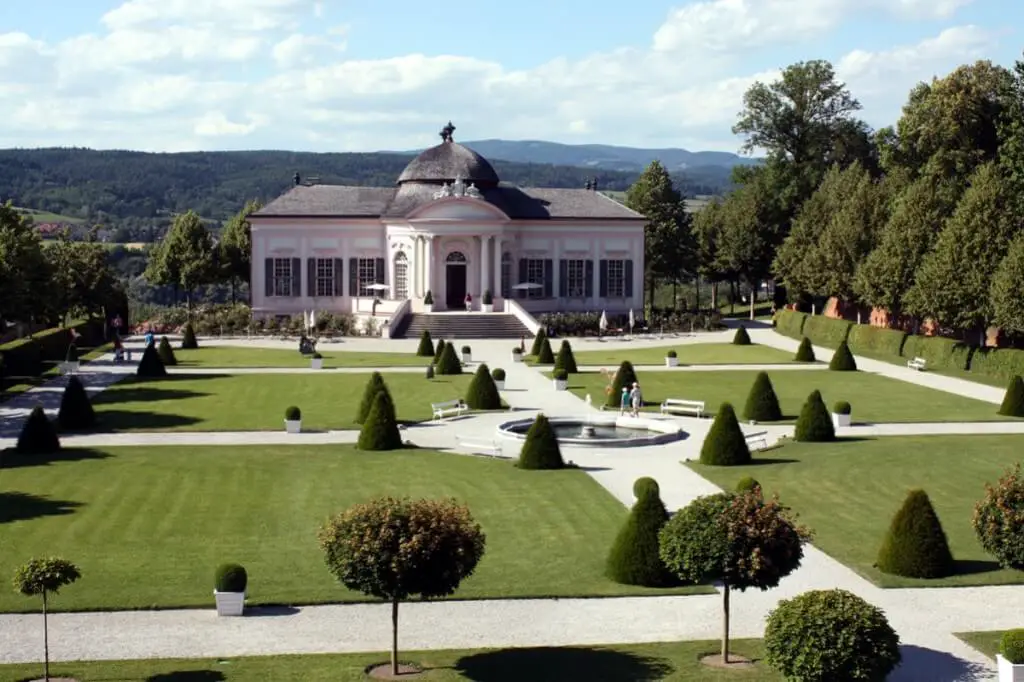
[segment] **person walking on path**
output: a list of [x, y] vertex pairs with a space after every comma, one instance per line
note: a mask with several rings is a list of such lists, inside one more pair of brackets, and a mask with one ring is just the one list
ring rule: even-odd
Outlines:
[[467, 312], [471, 312], [472, 306], [472, 298], [471, 294], [467, 291], [464, 301]]
[[634, 382], [630, 394], [630, 400], [632, 407], [632, 416], [635, 418], [639, 416], [639, 411], [643, 404], [642, 395], [638, 382]]
[[621, 393], [620, 400], [620, 416], [624, 416], [630, 407], [630, 401], [631, 397], [629, 388], [624, 386]]

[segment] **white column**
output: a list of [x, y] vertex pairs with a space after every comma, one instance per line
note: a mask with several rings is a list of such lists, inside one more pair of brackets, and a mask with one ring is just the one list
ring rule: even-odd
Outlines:
[[427, 291], [432, 291], [433, 250], [433, 236], [426, 236], [425, 238], [424, 267], [424, 297]]
[[482, 298], [485, 291], [492, 288], [490, 282], [490, 272], [488, 247], [491, 236], [481, 236], [480, 252], [481, 274], [480, 280], [481, 284], [480, 289]]
[[417, 297], [422, 296], [422, 288], [421, 284], [422, 280], [421, 251], [422, 250], [421, 239], [419, 236], [413, 236], [413, 243], [412, 270], [411, 284], [413, 295]]

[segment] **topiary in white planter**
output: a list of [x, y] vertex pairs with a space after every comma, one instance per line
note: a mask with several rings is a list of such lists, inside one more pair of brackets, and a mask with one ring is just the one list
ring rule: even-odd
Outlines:
[[503, 391], [505, 384], [506, 374], [504, 370], [500, 368], [496, 368], [491, 372], [493, 380], [498, 391]]
[[299, 408], [295, 406], [290, 406], [285, 412], [285, 427], [287, 433], [296, 434], [301, 433], [301, 412]]
[[676, 351], [671, 350], [666, 353], [665, 362], [667, 367], [678, 367], [678, 359]]
[[431, 313], [433, 309], [433, 305], [434, 301], [433, 299], [432, 292], [428, 290], [425, 295], [423, 303], [424, 305], [424, 311], [427, 313]]
[[511, 353], [511, 358], [514, 363], [519, 363], [523, 362], [523, 355], [522, 351], [519, 347], [515, 347]]
[[462, 362], [465, 364], [472, 362], [472, 352], [470, 346], [466, 345], [461, 348]]
[[839, 401], [833, 406], [832, 417], [834, 427], [847, 427], [851, 426], [851, 415], [852, 409], [850, 403], [845, 401]]
[[314, 353], [311, 358], [311, 368], [316, 370], [322, 369], [323, 365], [323, 361], [321, 353]]
[[997, 658], [997, 662], [999, 677], [999, 682], [1024, 682], [1024, 629], [1016, 629], [1005, 632], [1002, 637]]
[[562, 391], [567, 390], [567, 383], [568, 373], [564, 370], [560, 369], [553, 372], [553, 382], [555, 390]]
[[218, 568], [215, 577], [215, 588], [214, 593], [217, 612], [218, 616], [243, 616], [246, 595], [247, 581], [247, 572], [240, 564], [224, 564]]

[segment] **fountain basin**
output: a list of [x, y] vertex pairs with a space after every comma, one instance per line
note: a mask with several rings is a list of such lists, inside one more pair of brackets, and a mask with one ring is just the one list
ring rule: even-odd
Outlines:
[[[686, 435], [677, 425], [667, 421], [641, 417], [637, 418], [626, 416], [595, 416], [589, 419], [569, 418], [548, 418], [554, 429], [560, 445], [594, 447], [632, 447], [661, 444], [682, 439]], [[524, 441], [527, 432], [534, 422], [533, 418], [510, 421], [497, 426], [498, 436], [511, 440]]]

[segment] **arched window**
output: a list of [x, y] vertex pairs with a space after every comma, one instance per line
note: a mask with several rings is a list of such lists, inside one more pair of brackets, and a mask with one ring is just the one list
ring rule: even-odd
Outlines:
[[403, 300], [409, 297], [408, 276], [408, 260], [404, 252], [399, 251], [396, 255], [394, 261], [394, 298], [398, 300]]
[[510, 252], [503, 252], [501, 259], [501, 296], [504, 298], [512, 298], [512, 293], [511, 289], [512, 283], [512, 257]]
[[449, 253], [446, 259], [446, 263], [451, 264], [466, 264], [467, 260], [466, 256], [462, 252], [454, 251]]

